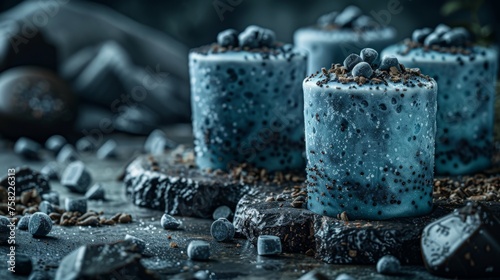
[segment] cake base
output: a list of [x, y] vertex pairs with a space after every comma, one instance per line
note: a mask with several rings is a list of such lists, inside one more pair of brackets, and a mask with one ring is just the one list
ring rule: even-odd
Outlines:
[[[494, 177], [498, 170], [487, 172], [489, 176], [471, 177], [463, 177], [459, 179], [442, 178], [435, 181], [435, 205], [431, 214], [425, 216], [376, 221], [359, 220], [349, 221], [347, 214], [335, 218], [318, 215], [306, 209], [304, 199], [306, 195], [303, 175], [279, 174], [272, 177], [243, 169], [234, 170], [230, 173], [201, 171], [194, 166], [192, 151], [181, 148], [156, 157], [148, 156], [140, 156], [127, 166], [124, 180], [127, 192], [133, 203], [139, 206], [162, 210], [173, 215], [189, 216], [211, 218], [213, 212], [219, 205], [226, 205], [235, 210], [234, 224], [237, 232], [255, 244], [259, 235], [267, 234], [279, 236], [282, 242], [283, 251], [289, 253], [300, 253], [315, 257], [327, 263], [344, 264], [373, 264], [384, 255], [391, 254], [398, 258], [402, 264], [422, 264], [420, 245], [420, 235], [426, 225], [462, 206], [466, 199], [482, 199], [477, 193], [472, 193], [468, 186], [481, 185], [498, 186], [498, 177]], [[496, 215], [500, 216], [500, 196], [484, 202]], [[465, 182], [461, 191], [452, 187], [461, 185], [460, 181]], [[458, 193], [464, 193], [459, 198]]]
[[244, 166], [236, 168], [229, 173], [219, 171], [202, 171], [195, 167], [193, 151], [182, 147], [159, 156], [144, 155], [138, 157], [127, 166], [124, 176], [124, 183], [127, 194], [135, 205], [158, 210], [164, 210], [167, 214], [194, 217], [211, 218], [213, 212], [218, 206], [225, 205], [234, 210], [240, 199], [247, 194], [256, 194], [263, 191], [274, 191], [281, 192], [285, 186], [289, 186], [295, 182], [305, 180], [303, 176], [294, 175], [277, 173], [277, 175], [269, 176], [261, 171], [245, 169]]
[[[343, 264], [374, 264], [384, 255], [393, 255], [399, 259], [402, 264], [422, 264], [420, 245], [421, 232], [426, 225], [462, 206], [443, 202], [437, 202], [431, 214], [419, 217], [394, 219], [382, 221], [369, 221], [365, 220], [345, 221], [340, 219], [318, 215], [304, 208], [293, 208], [291, 199], [269, 202], [265, 194], [253, 195], [247, 195], [240, 200], [235, 216], [234, 223], [237, 230], [255, 244], [259, 235], [264, 234], [276, 235], [281, 238], [283, 251], [293, 253], [304, 253], [328, 263]], [[500, 215], [500, 202], [487, 202], [485, 203], [496, 215]]]

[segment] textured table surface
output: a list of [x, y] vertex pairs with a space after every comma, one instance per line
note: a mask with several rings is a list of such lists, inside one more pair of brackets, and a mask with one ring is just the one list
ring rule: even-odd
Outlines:
[[[199, 270], [206, 270], [210, 279], [295, 279], [313, 269], [318, 269], [333, 279], [340, 273], [348, 273], [359, 279], [438, 279], [428, 274], [423, 266], [404, 266], [401, 275], [389, 277], [379, 275], [373, 265], [360, 266], [327, 264], [302, 254], [285, 254], [275, 257], [262, 257], [257, 255], [255, 246], [245, 239], [238, 238], [228, 243], [217, 243], [209, 235], [212, 220], [180, 217], [183, 223], [180, 230], [168, 231], [161, 228], [160, 219], [162, 212], [134, 206], [126, 197], [122, 182], [117, 180], [127, 162], [139, 154], [145, 137], [134, 137], [122, 135], [106, 135], [114, 138], [119, 144], [119, 155], [118, 159], [100, 160], [93, 155], [87, 155], [82, 158], [93, 176], [94, 182], [103, 182], [108, 200], [104, 202], [90, 201], [89, 209], [104, 211], [105, 216], [120, 212], [132, 213], [133, 222], [129, 224], [121, 224], [113, 226], [89, 227], [80, 226], [66, 227], [55, 225], [47, 238], [34, 238], [25, 231], [16, 231], [17, 253], [27, 254], [33, 258], [36, 270], [45, 270], [53, 277], [62, 258], [81, 245], [107, 243], [123, 239], [127, 233], [146, 240], [147, 248], [141, 261], [144, 266], [158, 273], [162, 279], [192, 279], [194, 273]], [[12, 152], [12, 143], [0, 139], [0, 176], [5, 176], [8, 168], [26, 165], [38, 170], [48, 161], [54, 159], [48, 154], [43, 154], [41, 161], [35, 162], [24, 161]], [[187, 257], [186, 250], [189, 241], [194, 239], [203, 239], [209, 241], [213, 251], [209, 262], [190, 261]], [[168, 136], [182, 143], [191, 143], [190, 127], [178, 126], [165, 129]], [[15, 276], [8, 272], [6, 263], [8, 246], [0, 246], [0, 279], [26, 279], [27, 277]], [[78, 195], [70, 193], [57, 182], [51, 181], [52, 189], [60, 192], [61, 198]], [[134, 275], [123, 275], [120, 279], [135, 279]]]

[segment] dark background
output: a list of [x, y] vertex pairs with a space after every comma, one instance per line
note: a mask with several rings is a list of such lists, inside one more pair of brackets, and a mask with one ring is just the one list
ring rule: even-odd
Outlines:
[[[213, 42], [218, 32], [227, 28], [234, 28], [240, 31], [250, 24], [256, 24], [275, 30], [279, 40], [291, 43], [294, 30], [300, 27], [313, 24], [320, 15], [331, 11], [340, 10], [351, 3], [360, 6], [366, 13], [375, 12], [385, 9], [392, 0], [362, 1], [330, 0], [189, 0], [165, 1], [112, 0], [87, 0], [105, 5], [139, 22], [165, 32], [189, 47], [194, 47]], [[410, 0], [398, 0], [403, 9], [401, 13], [392, 16], [389, 23], [398, 29], [398, 37], [402, 39], [408, 37], [413, 29], [421, 27], [433, 27], [442, 22], [452, 25], [470, 23], [470, 13], [466, 9], [445, 17], [442, 12], [442, 6], [447, 2], [462, 2], [462, 7], [482, 3], [478, 16], [481, 25], [488, 25], [494, 31], [497, 44], [500, 36], [500, 18], [495, 16], [495, 11], [500, 11], [500, 2], [492, 0], [479, 1], [471, 0], [460, 1]], [[223, 21], [219, 16], [214, 6], [221, 3], [240, 3], [223, 13]], [[21, 2], [12, 0], [3, 0], [0, 4], [0, 9], [5, 10]]]

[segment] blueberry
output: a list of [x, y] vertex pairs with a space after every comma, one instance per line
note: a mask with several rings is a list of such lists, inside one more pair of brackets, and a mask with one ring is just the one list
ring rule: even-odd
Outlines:
[[103, 159], [116, 157], [116, 153], [117, 145], [116, 141], [112, 139], [108, 140], [98, 149], [96, 155], [98, 159]]
[[42, 200], [46, 201], [54, 205], [59, 205], [59, 193], [52, 191], [50, 192], [49, 192], [42, 194]]
[[446, 33], [442, 36], [442, 40], [448, 45], [453, 46], [461, 46], [465, 44], [468, 38], [468, 31], [464, 28], [455, 28], [450, 31]]
[[166, 229], [170, 230], [179, 228], [179, 227], [181, 224], [181, 222], [172, 216], [168, 214], [165, 213], [161, 218], [161, 226], [165, 229]]
[[399, 62], [397, 58], [396, 57], [391, 55], [387, 55], [382, 59], [381, 64], [379, 68], [380, 70], [384, 70], [389, 71], [391, 67], [396, 67], [399, 71], [400, 69]]
[[263, 47], [271, 47], [274, 43], [276, 39], [275, 32], [269, 29], [262, 29], [260, 42], [260, 46]]
[[227, 206], [223, 205], [224, 206], [220, 206], [215, 209], [212, 216], [214, 220], [216, 220], [220, 218], [224, 218], [230, 220], [232, 220], [233, 215], [233, 211]]
[[23, 216], [22, 216], [18, 222], [17, 227], [20, 230], [28, 230], [29, 221], [31, 216], [31, 214], [27, 214]]
[[52, 221], [48, 215], [44, 213], [40, 212], [33, 213], [29, 220], [28, 230], [31, 235], [35, 236], [45, 236], [49, 234], [52, 228]]
[[378, 57], [378, 52], [375, 50], [371, 48], [365, 48], [361, 50], [360, 55], [361, 59], [369, 64], [373, 64]]
[[424, 28], [422, 29], [418, 29], [413, 32], [412, 36], [412, 40], [419, 43], [424, 43], [424, 41], [428, 35], [432, 33], [432, 29], [428, 28]]
[[194, 240], [189, 243], [189, 244], [187, 248], [187, 254], [190, 259], [195, 260], [207, 260], [210, 256], [210, 246], [208, 242], [201, 240]]
[[125, 240], [130, 240], [136, 247], [138, 252], [141, 253], [146, 249], [146, 242], [143, 240], [134, 236], [127, 234], [126, 235], [124, 239]]
[[41, 148], [40, 144], [30, 139], [24, 137], [20, 137], [16, 142], [14, 148], [14, 152], [27, 159], [39, 159], [39, 152]]
[[54, 180], [58, 179], [59, 175], [58, 176], [59, 170], [59, 169], [58, 165], [54, 162], [51, 162], [47, 164], [40, 170], [40, 173], [49, 179], [54, 179]]
[[64, 163], [71, 162], [75, 161], [79, 159], [79, 155], [72, 145], [68, 144], [65, 144], [62, 149], [58, 152], [56, 160], [60, 163]]
[[85, 166], [83, 162], [77, 161], [68, 165], [68, 166], [63, 173], [61, 180], [61, 184], [65, 186], [74, 192], [81, 193], [85, 193], [87, 190], [92, 180], [91, 176]]
[[105, 191], [101, 183], [96, 183], [90, 188], [89, 188], [85, 194], [85, 197], [90, 200], [104, 200], [105, 198]]
[[71, 198], [67, 197], [65, 201], [65, 207], [66, 211], [73, 212], [78, 212], [82, 214], [86, 213], [87, 211], [87, 199], [85, 198]]
[[437, 45], [441, 45], [442, 42], [443, 44], [443, 40], [440, 36], [440, 35], [434, 32], [430, 34], [425, 38], [424, 43], [425, 46]]
[[348, 69], [346, 70], [351, 71], [354, 67], [357, 64], [363, 61], [359, 55], [355, 54], [351, 54], [344, 60], [343, 65]]
[[271, 255], [280, 254], [282, 251], [281, 241], [279, 237], [271, 235], [261, 235], [258, 237], [257, 246], [257, 250], [259, 255]]
[[440, 37], [451, 30], [452, 29], [448, 26], [444, 24], [440, 24], [435, 28], [433, 33], [437, 34], [438, 36], [439, 37]]
[[246, 28], [242, 33], [240, 33], [238, 37], [239, 41], [239, 45], [242, 47], [256, 48], [259, 47], [262, 28], [259, 27], [254, 25], [251, 25]]
[[236, 30], [232, 29], [228, 29], [223, 31], [218, 34], [217, 39], [218, 44], [222, 47], [237, 47], [238, 45], [238, 33]]
[[253, 25], [246, 28], [243, 32], [239, 34], [238, 39], [239, 37], [239, 43], [241, 47], [257, 48], [258, 47], [268, 47], [272, 46], [275, 40], [275, 33], [271, 30], [263, 28]]
[[80, 152], [89, 152], [95, 149], [95, 145], [92, 142], [89, 137], [81, 137], [75, 144], [76, 150]]
[[357, 75], [358, 77], [362, 76], [366, 78], [370, 78], [373, 73], [373, 71], [370, 65], [366, 62], [362, 62], [360, 63], [359, 63], [354, 67], [352, 71], [352, 75], [356, 77]]
[[15, 274], [24, 275], [28, 275], [32, 272], [33, 268], [32, 258], [28, 256], [23, 254], [17, 254], [15, 258]]
[[386, 255], [381, 258], [377, 263], [376, 268], [377, 268], [377, 272], [381, 274], [390, 275], [398, 274], [400, 271], [400, 261], [395, 257], [391, 255]]
[[351, 25], [353, 21], [357, 19], [358, 17], [362, 15], [362, 13], [361, 9], [356, 6], [352, 5], [347, 7], [337, 16], [335, 20], [335, 24], [342, 27], [347, 27]]
[[333, 25], [337, 16], [339, 13], [335, 11], [327, 14], [325, 14], [319, 17], [317, 21], [317, 24], [322, 27], [325, 27], [329, 25]]
[[352, 27], [356, 29], [366, 29], [375, 28], [380, 25], [372, 18], [372, 17], [364, 15], [362, 15], [352, 22]]
[[215, 240], [220, 242], [223, 241], [228, 241], [232, 239], [233, 239], [235, 233], [235, 229], [232, 223], [228, 221], [228, 220], [224, 218], [220, 218], [212, 223], [210, 231], [212, 236]]
[[39, 205], [38, 207], [40, 212], [42, 212], [46, 214], [50, 214], [50, 213], [54, 212], [54, 207], [50, 202], [46, 201], [42, 201]]
[[63, 136], [59, 135], [53, 135], [46, 140], [45, 144], [45, 148], [50, 151], [56, 154], [60, 151], [65, 144], [67, 144], [67, 141]]

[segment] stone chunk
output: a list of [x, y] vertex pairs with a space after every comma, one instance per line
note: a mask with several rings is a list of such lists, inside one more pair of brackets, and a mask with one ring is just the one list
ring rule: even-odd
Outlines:
[[195, 260], [208, 260], [210, 256], [210, 246], [208, 242], [201, 240], [194, 240], [189, 243], [189, 244], [187, 248], [187, 254], [190, 259]]
[[79, 212], [82, 214], [86, 213], [87, 211], [87, 199], [85, 198], [71, 198], [67, 197], [65, 201], [65, 207], [66, 211], [75, 212]]
[[105, 190], [102, 185], [101, 183], [96, 183], [90, 188], [89, 188], [85, 194], [85, 197], [90, 200], [104, 200], [105, 198]]
[[77, 152], [71, 144], [67, 144], [63, 146], [63, 147], [58, 153], [56, 159], [57, 162], [62, 163], [66, 163], [76, 161], [80, 158], [79, 154]]
[[14, 152], [19, 155], [27, 159], [31, 159], [34, 160], [39, 159], [39, 154], [41, 147], [38, 143], [28, 138], [22, 137], [16, 141], [14, 148]]
[[146, 248], [146, 242], [143, 240], [134, 236], [127, 234], [124, 239], [125, 240], [130, 240], [131, 242], [137, 246], [137, 252], [143, 253]]
[[79, 193], [85, 193], [87, 190], [92, 180], [91, 176], [85, 166], [83, 162], [77, 161], [68, 165], [68, 167], [64, 170], [61, 181], [61, 184], [70, 189], [71, 191]]
[[223, 218], [219, 218], [219, 219], [215, 221], [212, 223], [210, 231], [212, 236], [215, 240], [220, 242], [224, 241], [228, 241], [233, 239], [235, 233], [235, 229], [232, 223], [227, 220], [228, 219]]
[[233, 216], [233, 211], [228, 206], [222, 205], [224, 206], [220, 206], [215, 209], [212, 216], [214, 220], [218, 220], [220, 218], [224, 218], [230, 221], [232, 220]]
[[177, 229], [181, 224], [181, 222], [177, 219], [170, 215], [165, 213], [162, 217], [161, 220], [161, 226], [165, 229], [171, 230], [173, 229]]
[[280, 254], [282, 251], [281, 241], [279, 237], [278, 236], [266, 235], [262, 235], [258, 237], [257, 246], [257, 250], [259, 255], [273, 255]]
[[387, 255], [385, 256], [384, 256], [378, 261], [376, 266], [377, 270], [378, 273], [388, 275], [394, 275], [399, 273], [401, 268], [400, 261], [395, 257], [391, 255]]
[[423, 232], [421, 241], [422, 253], [425, 265], [429, 272], [433, 274], [450, 278], [491, 277], [500, 277], [500, 219], [496, 216], [485, 206], [478, 203], [470, 202], [464, 207], [456, 210], [452, 213], [441, 218], [433, 222], [426, 226]]
[[52, 221], [48, 215], [42, 212], [36, 212], [30, 217], [29, 222], [28, 229], [29, 233], [33, 235], [34, 236], [45, 236], [49, 234], [52, 228]]
[[96, 154], [97, 158], [102, 159], [104, 159], [116, 157], [117, 154], [116, 153], [117, 146], [118, 146], [115, 140], [111, 139], [107, 141], [98, 149]]
[[55, 154], [59, 153], [59, 152], [67, 142], [67, 141], [63, 136], [59, 135], [53, 135], [46, 140], [45, 144], [45, 148]]

